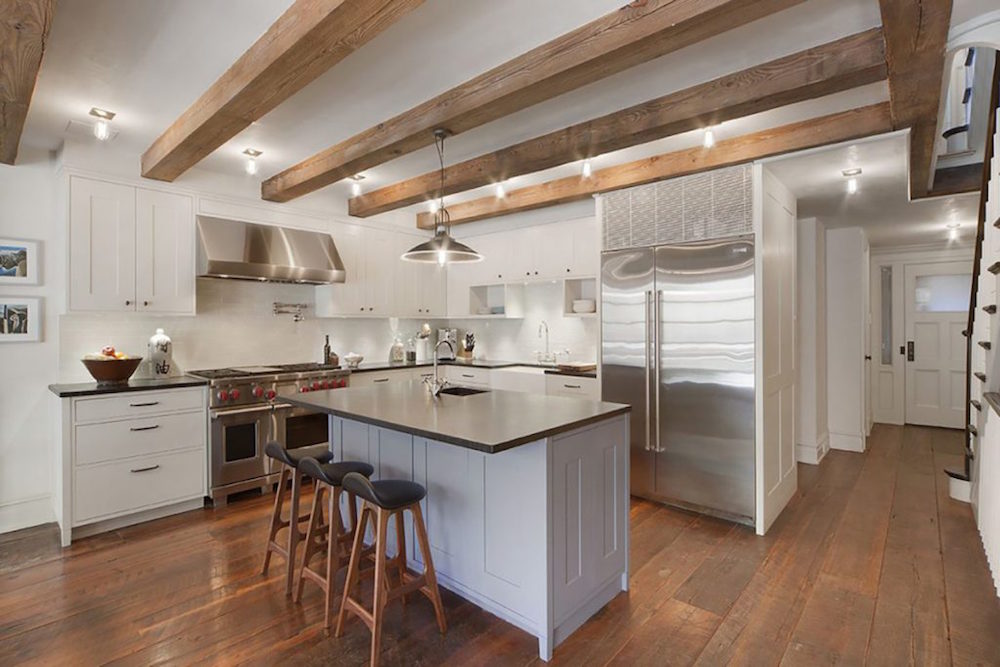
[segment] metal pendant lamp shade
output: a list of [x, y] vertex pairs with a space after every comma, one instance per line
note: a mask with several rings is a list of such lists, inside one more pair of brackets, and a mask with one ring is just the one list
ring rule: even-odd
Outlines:
[[441, 187], [439, 193], [439, 203], [435, 218], [435, 236], [428, 241], [419, 244], [410, 249], [400, 257], [404, 260], [418, 262], [444, 264], [482, 261], [483, 256], [468, 246], [454, 239], [450, 234], [450, 221], [448, 213], [444, 206], [444, 186], [445, 178], [443, 145], [447, 134], [446, 130], [437, 129], [434, 133], [440, 164]]

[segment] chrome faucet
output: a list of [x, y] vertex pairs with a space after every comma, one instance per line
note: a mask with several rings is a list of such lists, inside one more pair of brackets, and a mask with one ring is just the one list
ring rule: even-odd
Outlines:
[[540, 363], [546, 363], [550, 364], [555, 362], [555, 355], [551, 353], [550, 348], [549, 331], [549, 327], [546, 321], [542, 320], [540, 323], [538, 330], [538, 337], [543, 338], [544, 336], [545, 346], [544, 353], [540, 352], [536, 352], [537, 360]]
[[438, 351], [441, 345], [447, 345], [453, 357], [455, 353], [454, 345], [448, 339], [441, 339], [435, 346], [433, 352], [433, 378], [425, 378], [424, 382], [430, 387], [432, 395], [436, 398], [444, 388], [448, 386], [448, 381], [445, 379], [439, 379]]

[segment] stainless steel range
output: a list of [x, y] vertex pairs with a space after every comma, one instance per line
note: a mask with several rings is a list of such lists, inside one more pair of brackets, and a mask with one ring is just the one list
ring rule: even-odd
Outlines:
[[273, 440], [290, 449], [328, 442], [328, 418], [325, 414], [291, 406], [280, 399], [293, 394], [348, 387], [350, 372], [339, 367], [315, 363], [299, 364], [199, 370], [188, 374], [209, 380], [211, 498], [217, 505], [224, 504], [229, 494], [254, 488], [265, 488], [277, 481], [277, 475], [264, 453], [264, 444]]

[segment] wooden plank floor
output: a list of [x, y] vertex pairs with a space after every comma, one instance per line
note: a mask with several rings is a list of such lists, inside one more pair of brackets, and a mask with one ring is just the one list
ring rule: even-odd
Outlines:
[[[820, 466], [799, 466], [799, 492], [766, 538], [739, 526], [637, 500], [631, 505], [631, 592], [619, 596], [556, 650], [554, 664], [937, 665], [1000, 665], [1000, 609], [968, 506], [949, 500], [943, 467], [960, 459], [962, 433], [938, 429], [878, 425], [865, 455], [832, 451]], [[266, 579], [258, 574], [270, 499], [254, 497], [221, 509], [194, 512], [83, 540], [61, 551], [52, 526], [0, 536], [0, 664], [238, 664], [366, 664], [369, 634], [354, 620], [342, 640], [327, 637], [320, 628], [322, 610], [319, 591], [308, 584], [302, 605], [285, 599], [279, 564]], [[538, 662], [536, 640], [450, 593], [443, 592], [450, 630], [440, 637], [428, 602], [416, 595], [406, 607], [391, 605], [383, 636], [383, 664], [531, 665]]]

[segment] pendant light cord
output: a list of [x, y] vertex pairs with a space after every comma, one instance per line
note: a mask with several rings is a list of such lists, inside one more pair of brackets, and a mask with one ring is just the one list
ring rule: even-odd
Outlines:
[[436, 213], [436, 227], [441, 226], [445, 228], [446, 233], [450, 233], [450, 216], [444, 205], [445, 170], [444, 157], [444, 143], [449, 131], [442, 129], [438, 129], [434, 131], [435, 143], [439, 159], [439, 172], [440, 176], [439, 199], [438, 211]]

